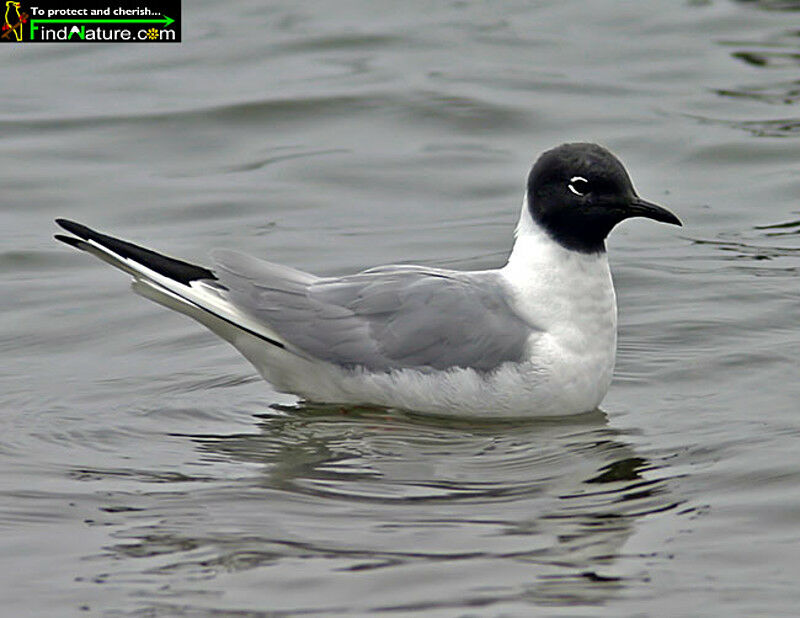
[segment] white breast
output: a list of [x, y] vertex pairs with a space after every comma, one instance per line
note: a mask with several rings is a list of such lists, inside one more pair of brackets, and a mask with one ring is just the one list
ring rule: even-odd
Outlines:
[[529, 359], [543, 379], [543, 400], [552, 400], [553, 406], [571, 410], [581, 409], [590, 410], [597, 406], [605, 395], [611, 382], [615, 359], [617, 323], [616, 300], [606, 253], [585, 254], [563, 248], [532, 221], [526, 204], [524, 205], [513, 250], [508, 263], [501, 271], [515, 292], [517, 311], [542, 332], [532, 335], [529, 342]]

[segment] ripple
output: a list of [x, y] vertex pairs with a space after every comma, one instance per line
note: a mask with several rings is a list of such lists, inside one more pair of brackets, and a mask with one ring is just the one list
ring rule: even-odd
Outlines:
[[749, 51], [743, 51], [733, 52], [731, 56], [755, 67], [784, 68], [790, 68], [800, 64], [800, 53], [785, 51], [760, 50], [756, 51], [751, 50]]
[[63, 252], [58, 250], [44, 250], [40, 251], [26, 250], [19, 250], [15, 251], [0, 251], [0, 269], [7, 273], [14, 273], [8, 275], [9, 279], [24, 277], [29, 277], [29, 273], [35, 273], [42, 278], [51, 276], [53, 270], [72, 269], [71, 264], [63, 258]]
[[[193, 374], [183, 374], [179, 373], [171, 374], [164, 384], [154, 388], [153, 392], [163, 395], [167, 395], [172, 393], [205, 392], [216, 389], [227, 389], [248, 384], [260, 384], [263, 380], [257, 375], [249, 372], [235, 374], [219, 372], [213, 376], [207, 377], [199, 377]], [[192, 409], [187, 411], [188, 414], [194, 414], [202, 416], [205, 412]], [[163, 415], [165, 409], [159, 408], [152, 411], [152, 414]]]
[[93, 481], [113, 479], [130, 479], [138, 482], [162, 484], [167, 483], [172, 485], [177, 484], [215, 481], [214, 477], [198, 475], [190, 475], [174, 471], [167, 471], [147, 470], [128, 468], [109, 468], [79, 467], [68, 471], [67, 474], [70, 478], [81, 481]]
[[746, 131], [756, 137], [767, 137], [790, 138], [800, 135], [800, 118], [767, 119], [765, 120], [733, 120], [714, 118], [696, 115], [687, 115], [705, 124], [710, 124], [728, 127]]
[[719, 42], [722, 46], [736, 48], [731, 54], [733, 58], [753, 67], [768, 70], [772, 72], [782, 69], [795, 69], [800, 62], [800, 31], [783, 27], [779, 27], [771, 30], [765, 30], [757, 40], [724, 39]]
[[719, 89], [714, 91], [717, 95], [739, 99], [746, 99], [771, 104], [780, 104], [791, 105], [800, 101], [800, 80], [791, 80], [772, 83], [738, 87], [739, 88]]
[[[193, 168], [191, 172], [172, 172], [162, 174], [166, 178], [196, 178], [205, 177], [216, 174], [230, 174], [257, 171], [265, 167], [292, 160], [310, 158], [325, 155], [348, 153], [347, 149], [340, 148], [321, 150], [308, 150], [278, 154], [292, 148], [281, 146], [274, 149], [269, 156], [256, 157], [246, 161], [241, 161], [237, 163], [208, 169]], [[220, 205], [216, 202], [211, 209], [219, 216]], [[226, 214], [230, 215], [230, 210], [225, 208]]]
[[776, 11], [800, 11], [800, 1], [796, 0], [734, 0], [737, 2], [765, 10]]
[[420, 40], [411, 40], [407, 37], [387, 34], [363, 34], [349, 33], [343, 34], [319, 36], [314, 37], [309, 36], [296, 40], [288, 40], [275, 46], [279, 50], [287, 53], [306, 52], [325, 52], [345, 50], [359, 50], [377, 48], [383, 49], [396, 45], [420, 45], [425, 43]]
[[721, 251], [734, 254], [729, 259], [739, 260], [740, 259], [761, 261], [762, 260], [770, 260], [782, 257], [800, 255], [800, 247], [763, 246], [754, 244], [750, 242], [725, 240], [705, 239], [693, 239], [693, 243], [697, 245], [706, 245], [716, 247]]
[[761, 120], [730, 122], [730, 126], [743, 129], [749, 132], [756, 137], [792, 137], [800, 134], [800, 118], [793, 118], [789, 119]]
[[366, 96], [344, 96], [330, 95], [326, 96], [295, 98], [269, 98], [212, 105], [187, 107], [175, 110], [117, 114], [98, 114], [94, 113], [70, 117], [62, 115], [57, 117], [25, 118], [0, 118], [6, 125], [6, 134], [15, 131], [62, 131], [74, 129], [89, 129], [112, 126], [145, 126], [150, 130], [179, 121], [188, 121], [206, 124], [211, 120], [223, 121], [226, 126], [248, 125], [301, 117], [320, 119], [322, 112], [329, 121], [331, 114], [350, 112], [359, 109], [380, 106], [382, 100]]
[[755, 230], [764, 230], [768, 231], [764, 235], [768, 237], [787, 236], [796, 235], [800, 234], [800, 219], [791, 221], [774, 224], [755, 226]]
[[403, 114], [409, 114], [409, 122], [416, 123], [434, 121], [444, 123], [463, 133], [484, 132], [487, 126], [491, 126], [495, 131], [521, 129], [528, 126], [528, 113], [507, 106], [495, 104], [478, 98], [430, 90], [423, 90], [415, 93], [402, 104]]

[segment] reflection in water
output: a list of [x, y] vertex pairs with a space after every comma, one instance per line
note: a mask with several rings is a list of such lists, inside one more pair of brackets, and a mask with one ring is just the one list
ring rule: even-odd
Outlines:
[[[433, 418], [377, 409], [305, 406], [275, 409], [259, 417], [257, 433], [186, 436], [196, 443], [204, 463], [254, 473], [244, 478], [224, 478], [189, 489], [180, 481], [177, 490], [150, 494], [151, 508], [138, 506], [106, 551], [122, 566], [117, 575], [105, 573], [103, 581], [124, 581], [134, 559], [150, 559], [154, 564], [136, 575], [146, 588], [140, 594], [166, 601], [156, 590], [175, 587], [185, 596], [196, 580], [203, 582], [196, 594], [209, 595], [215, 588], [235, 595], [238, 586], [268, 588], [276, 607], [306, 611], [375, 611], [380, 608], [413, 610], [495, 604], [598, 604], [616, 594], [628, 578], [642, 575], [621, 573], [614, 566], [637, 519], [677, 506], [669, 494], [663, 469], [635, 453], [599, 410], [579, 417], [503, 424]], [[397, 585], [406, 577], [416, 582], [415, 605], [406, 607], [401, 586], [395, 593], [384, 590], [376, 607], [363, 590]], [[214, 597], [201, 605], [227, 608], [227, 601]], [[303, 569], [281, 567], [301, 560], [307, 565], [309, 581]], [[307, 590], [311, 580], [323, 588], [312, 594]], [[238, 583], [230, 575], [250, 573]]]

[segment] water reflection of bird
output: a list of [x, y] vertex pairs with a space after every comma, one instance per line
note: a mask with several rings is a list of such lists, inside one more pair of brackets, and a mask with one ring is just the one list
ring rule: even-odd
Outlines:
[[13, 0], [7, 0], [6, 4], [5, 19], [5, 25], [12, 30], [17, 41], [22, 41], [21, 22], [21, 17], [19, 11], [21, 4]]
[[[253, 519], [244, 511], [225, 513], [227, 523], [239, 528], [243, 537], [262, 545], [264, 559], [257, 565], [271, 574], [283, 565], [267, 548], [288, 554], [299, 545], [309, 558], [329, 557], [340, 548], [336, 570], [375, 560], [394, 573], [428, 559], [460, 570], [464, 577], [453, 581], [463, 599], [473, 598], [477, 589], [500, 602], [508, 595], [523, 594], [532, 601], [563, 605], [601, 602], [618, 594], [619, 581], [638, 574], [647, 558], [618, 561], [625, 544], [643, 517], [674, 509], [680, 501], [672, 492], [669, 470], [639, 454], [620, 431], [609, 427], [604, 412], [553, 419], [507, 423], [442, 418], [354, 407], [344, 416], [339, 406], [302, 405], [281, 407], [260, 416], [257, 431], [189, 436], [205, 457], [263, 468], [248, 479], [248, 490], [275, 492], [271, 508]], [[370, 570], [353, 568], [352, 576], [369, 578]], [[353, 533], [346, 546], [341, 541]]]
[[566, 144], [542, 154], [530, 173], [515, 242], [507, 264], [502, 269], [468, 272], [407, 265], [385, 266], [342, 277], [321, 277], [231, 251], [216, 251], [214, 270], [176, 260], [63, 219], [56, 222], [74, 235], [55, 238], [94, 255], [132, 275], [139, 293], [193, 317], [235, 346], [276, 388], [316, 401], [371, 404], [445, 414], [505, 416], [565, 415], [591, 411], [602, 401], [610, 385], [616, 350], [616, 302], [604, 239], [618, 222], [637, 216], [680, 225], [675, 214], [638, 196], [622, 163], [604, 148], [593, 144]]

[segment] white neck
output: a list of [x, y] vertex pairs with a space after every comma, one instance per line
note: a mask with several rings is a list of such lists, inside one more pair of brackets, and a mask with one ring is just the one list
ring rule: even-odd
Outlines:
[[594, 331], [598, 320], [616, 330], [616, 301], [606, 252], [589, 254], [566, 249], [556, 242], [532, 219], [526, 199], [523, 203], [522, 211], [515, 233], [515, 242], [507, 264], [500, 270], [517, 294], [518, 309], [535, 325], [546, 330], [575, 327], [584, 331]]
[[579, 265], [598, 265], [608, 271], [607, 253], [584, 253], [568, 249], [562, 246], [550, 237], [545, 230], [534, 221], [530, 212], [526, 195], [523, 201], [520, 217], [514, 232], [515, 241], [507, 263], [503, 270], [510, 274], [519, 275], [525, 278], [531, 274], [530, 270], [536, 268], [548, 268], [557, 267], [563, 269], [571, 264]]

